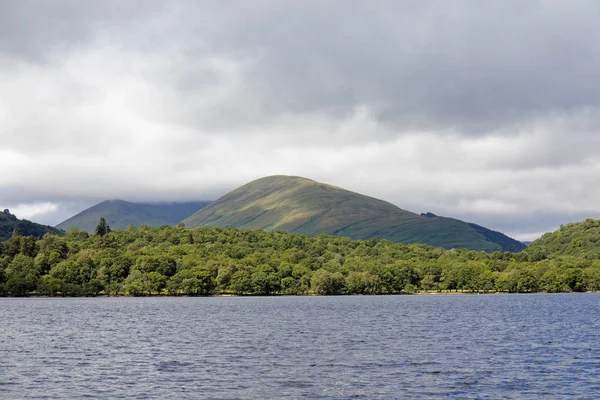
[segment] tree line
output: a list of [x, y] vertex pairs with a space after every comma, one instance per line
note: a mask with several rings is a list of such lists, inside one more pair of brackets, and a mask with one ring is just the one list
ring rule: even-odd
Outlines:
[[419, 244], [409, 245], [382, 240], [351, 240], [347, 238], [325, 235], [315, 237], [289, 233], [217, 228], [186, 229], [183, 225], [156, 228], [131, 226], [124, 230], [112, 230], [101, 220], [94, 235], [73, 228], [63, 236], [47, 233], [40, 239], [15, 233], [12, 238], [0, 244], [0, 296], [69, 296], [124, 295], [137, 296], [160, 295], [212, 295], [216, 294], [265, 295], [412, 294], [420, 291], [441, 292], [451, 291], [524, 293], [548, 292], [599, 291], [600, 284], [600, 221], [588, 220], [582, 223], [570, 225], [537, 241], [528, 249], [520, 253], [496, 252], [491, 254], [465, 249], [448, 250]]

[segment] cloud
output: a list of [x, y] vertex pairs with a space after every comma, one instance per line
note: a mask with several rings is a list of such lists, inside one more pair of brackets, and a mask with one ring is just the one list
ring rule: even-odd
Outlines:
[[10, 209], [11, 213], [18, 217], [20, 219], [30, 219], [43, 214], [51, 213], [57, 210], [57, 205], [49, 202], [44, 203], [20, 204]]
[[569, 5], [547, 1], [501, 1], [344, 2], [270, 1], [222, 3], [186, 1], [62, 2], [9, 1], [0, 17], [0, 203], [39, 209], [39, 204], [57, 205], [36, 217], [56, 224], [78, 209], [110, 197], [139, 201], [213, 199], [245, 182], [265, 175], [288, 174], [305, 176], [384, 199], [412, 211], [454, 216], [518, 234], [545, 231], [571, 220], [600, 214], [600, 191], [596, 184], [600, 169], [600, 56], [595, 45], [600, 39], [600, 6], [592, 0]]

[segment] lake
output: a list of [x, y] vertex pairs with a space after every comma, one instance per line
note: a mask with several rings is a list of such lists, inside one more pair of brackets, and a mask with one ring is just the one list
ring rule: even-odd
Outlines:
[[332, 399], [481, 398], [497, 399], [600, 398], [600, 293], [578, 294], [361, 296], [323, 297], [106, 298], [0, 298], [0, 399], [69, 399], [96, 398], [109, 399], [171, 399], [328, 398]]

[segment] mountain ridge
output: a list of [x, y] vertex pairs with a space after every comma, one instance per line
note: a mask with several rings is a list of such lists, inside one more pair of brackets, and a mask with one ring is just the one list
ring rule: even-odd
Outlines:
[[521, 243], [502, 234], [477, 225], [432, 214], [424, 216], [402, 209], [386, 201], [340, 188], [335, 186], [296, 176], [276, 175], [257, 179], [228, 193], [182, 221], [188, 227], [207, 227], [212, 226], [253, 229], [276, 230], [314, 235], [331, 234], [358, 239], [378, 238], [407, 243], [421, 243], [448, 248], [471, 248], [490, 252], [506, 250], [519, 251], [526, 247]]
[[153, 227], [157, 227], [163, 225], [176, 225], [183, 219], [210, 203], [205, 201], [185, 202], [139, 203], [116, 199], [111, 200], [106, 200], [84, 210], [57, 225], [55, 227], [65, 230], [75, 227], [93, 234], [100, 217], [104, 217], [111, 228], [116, 229], [126, 229], [130, 224], [138, 227], [144, 224]]

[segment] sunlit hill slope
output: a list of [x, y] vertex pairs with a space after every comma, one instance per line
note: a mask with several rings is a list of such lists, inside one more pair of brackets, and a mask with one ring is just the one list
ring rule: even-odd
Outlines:
[[287, 176], [270, 176], [253, 181], [227, 194], [184, 220], [186, 227], [207, 227], [211, 226], [285, 231], [312, 235], [331, 234], [349, 237], [355, 239], [383, 238], [402, 243], [420, 243], [447, 248], [467, 248], [491, 252], [496, 250], [519, 251], [525, 248], [523, 244], [500, 233], [455, 219], [435, 216], [431, 214], [427, 216], [404, 210], [388, 202], [301, 177]]

